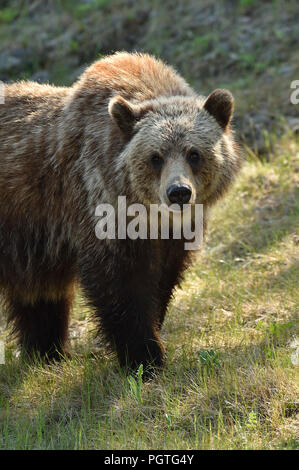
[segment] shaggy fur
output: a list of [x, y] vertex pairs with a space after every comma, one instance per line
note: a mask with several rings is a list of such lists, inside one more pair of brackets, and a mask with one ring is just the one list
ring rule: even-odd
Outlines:
[[[126, 195], [128, 204], [139, 202], [145, 205], [167, 202], [167, 190], [171, 184], [187, 183], [192, 191], [191, 203], [203, 203], [206, 224], [207, 210], [228, 188], [240, 166], [240, 156], [230, 129], [233, 101], [231, 95], [226, 90], [216, 90], [207, 98], [198, 96], [174, 70], [149, 55], [118, 53], [92, 64], [73, 86], [68, 88], [22, 82], [5, 86], [5, 104], [0, 105], [0, 284], [8, 309], [8, 317], [23, 349], [53, 358], [63, 352], [67, 339], [68, 320], [74, 292], [74, 283], [78, 279], [99, 321], [101, 331], [110, 346], [116, 350], [121, 365], [135, 366], [139, 363], [161, 365], [163, 361], [163, 348], [158, 333], [174, 288], [191, 260], [190, 252], [184, 250], [184, 240], [98, 240], [95, 235], [95, 207], [100, 203], [116, 204], [118, 195]], [[187, 158], [188, 152], [195, 148], [200, 151], [200, 164], [193, 168]], [[158, 171], [149, 163], [153, 152], [162, 158], [163, 165]]]

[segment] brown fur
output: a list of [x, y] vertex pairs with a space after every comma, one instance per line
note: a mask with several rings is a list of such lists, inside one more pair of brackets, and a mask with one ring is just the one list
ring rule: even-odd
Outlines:
[[[74, 85], [68, 88], [22, 82], [5, 86], [5, 104], [0, 107], [0, 286], [5, 297], [9, 318], [22, 346], [29, 352], [34, 351], [51, 357], [62, 351], [66, 342], [69, 311], [71, 307], [75, 280], [79, 280], [90, 303], [100, 321], [101, 330], [109, 345], [115, 347], [121, 364], [137, 365], [141, 362], [162, 365], [163, 349], [158, 334], [172, 293], [190, 259], [190, 254], [183, 249], [183, 240], [130, 240], [100, 241], [95, 236], [95, 207], [102, 202], [116, 204], [118, 195], [125, 195], [129, 203], [137, 202], [147, 204], [165, 202], [167, 188], [173, 183], [188, 183], [192, 189], [192, 203], [204, 203], [206, 222], [207, 210], [227, 189], [240, 166], [240, 157], [230, 129], [233, 99], [227, 91], [217, 90], [206, 99], [197, 95], [174, 70], [149, 55], [119, 53], [92, 64]], [[191, 168], [186, 159], [187, 152], [195, 146], [203, 157], [199, 168]], [[147, 162], [154, 151], [163, 156], [163, 169], [158, 173]]]

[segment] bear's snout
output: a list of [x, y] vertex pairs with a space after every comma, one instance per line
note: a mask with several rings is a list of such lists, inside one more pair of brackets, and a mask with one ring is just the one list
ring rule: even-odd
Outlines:
[[172, 184], [167, 190], [167, 195], [170, 202], [173, 203], [180, 204], [178, 205], [183, 206], [183, 204], [187, 204], [190, 200], [192, 194], [192, 190], [190, 186], [183, 184], [178, 185], [176, 184]]

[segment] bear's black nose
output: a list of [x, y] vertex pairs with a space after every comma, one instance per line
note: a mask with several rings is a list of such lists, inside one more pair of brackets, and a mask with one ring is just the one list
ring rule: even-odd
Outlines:
[[190, 199], [192, 194], [192, 190], [191, 189], [188, 185], [182, 185], [184, 184], [180, 185], [172, 185], [168, 188], [167, 193], [168, 199], [169, 199], [171, 203], [176, 203], [180, 205], [181, 206], [188, 203]]

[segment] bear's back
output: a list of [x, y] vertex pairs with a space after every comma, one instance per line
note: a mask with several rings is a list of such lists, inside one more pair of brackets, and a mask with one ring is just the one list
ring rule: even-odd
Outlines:
[[85, 72], [77, 83], [81, 87], [91, 87], [95, 86], [101, 89], [104, 95], [112, 93], [118, 94], [127, 99], [133, 102], [138, 102], [152, 99], [162, 96], [193, 96], [194, 92], [180, 75], [171, 67], [165, 64], [161, 61], [147, 54], [119, 52], [93, 63]]
[[43, 85], [33, 82], [21, 82], [5, 85], [4, 103], [0, 107], [0, 160], [3, 166], [6, 160], [10, 166], [12, 157], [16, 166], [18, 159], [22, 159], [26, 153], [30, 153], [31, 155], [35, 152], [41, 153], [44, 147], [44, 142], [46, 138], [49, 127], [57, 115], [59, 109], [63, 104], [64, 100], [70, 89], [63, 87], [57, 87], [49, 85]]

